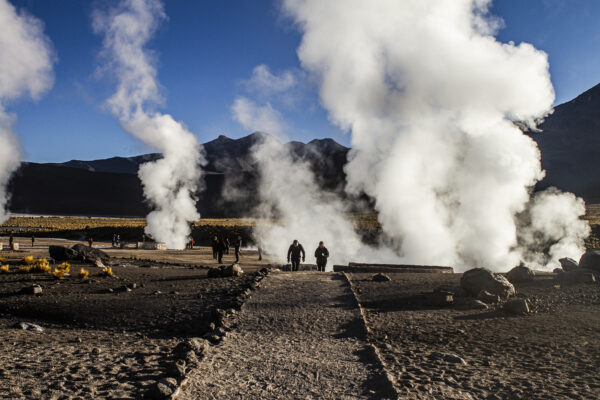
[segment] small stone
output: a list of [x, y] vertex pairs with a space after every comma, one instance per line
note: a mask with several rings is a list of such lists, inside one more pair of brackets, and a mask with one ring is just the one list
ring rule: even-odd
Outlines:
[[168, 365], [167, 370], [167, 374], [172, 377], [184, 377], [186, 373], [186, 364], [185, 360], [180, 359], [173, 363]]
[[391, 279], [388, 275], [381, 273], [379, 273], [372, 276], [372, 281], [381, 282], [391, 281]]
[[467, 365], [466, 361], [457, 355], [449, 353], [436, 352], [431, 352], [430, 357], [434, 359], [439, 359], [447, 362], [460, 364], [465, 365]]
[[487, 304], [491, 304], [498, 303], [500, 300], [499, 296], [491, 294], [487, 291], [483, 290], [477, 295], [477, 300], [481, 301]]
[[31, 286], [25, 287], [21, 289], [21, 293], [34, 295], [38, 295], [42, 294], [43, 291], [41, 286], [36, 284]]
[[99, 348], [95, 347], [91, 350], [91, 352], [92, 354], [97, 355], [101, 353], [101, 350]]
[[529, 313], [529, 307], [528, 303], [526, 299], [517, 298], [507, 301], [503, 308], [503, 310], [509, 313], [516, 314], [524, 314]]
[[15, 325], [16, 328], [19, 328], [23, 330], [38, 332], [44, 332], [44, 329], [39, 325], [27, 322], [20, 322]]
[[436, 307], [444, 307], [452, 304], [454, 300], [452, 293], [448, 292], [439, 291], [426, 295], [426, 301], [428, 305]]

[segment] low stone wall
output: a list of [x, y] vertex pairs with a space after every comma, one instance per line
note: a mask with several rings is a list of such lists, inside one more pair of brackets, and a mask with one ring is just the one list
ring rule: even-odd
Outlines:
[[348, 265], [334, 265], [333, 268], [334, 272], [365, 273], [376, 273], [380, 272], [391, 273], [453, 273], [454, 271], [452, 267], [440, 266], [407, 265], [401, 264], [381, 264], [359, 263], [350, 262]]

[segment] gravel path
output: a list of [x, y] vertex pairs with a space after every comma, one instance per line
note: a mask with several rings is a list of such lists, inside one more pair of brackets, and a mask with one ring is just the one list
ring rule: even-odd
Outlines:
[[357, 305], [346, 280], [341, 275], [315, 272], [296, 272], [292, 273], [272, 273], [263, 283], [260, 289], [252, 295], [236, 318], [235, 325], [220, 345], [213, 347], [208, 353], [197, 369], [190, 373], [179, 398], [228, 399], [379, 399], [392, 398], [394, 392], [381, 370], [373, 351], [366, 343], [366, 333]]

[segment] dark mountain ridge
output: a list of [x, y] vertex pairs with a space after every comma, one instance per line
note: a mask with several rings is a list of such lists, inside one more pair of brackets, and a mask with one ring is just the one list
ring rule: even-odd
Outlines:
[[[98, 160], [73, 160], [62, 163], [39, 163], [23, 162], [11, 179], [8, 190], [11, 195], [8, 209], [13, 212], [42, 214], [79, 215], [143, 216], [151, 209], [143, 198], [143, 190], [137, 174], [140, 164], [162, 158], [159, 152], [132, 157], [115, 157]], [[207, 162], [203, 168], [204, 172], [203, 181], [199, 186], [205, 189], [196, 194], [198, 211], [205, 217], [243, 216], [251, 214], [258, 201], [256, 194], [259, 176], [258, 167], [252, 155], [252, 147], [263, 140], [269, 135], [260, 131], [239, 139], [233, 139], [223, 136], [204, 144]], [[319, 183], [330, 190], [341, 190], [345, 177], [343, 169], [349, 149], [330, 139], [315, 139], [308, 143], [290, 142], [284, 145], [295, 159], [301, 159], [310, 163]], [[224, 192], [231, 193], [236, 192], [234, 196], [224, 196]]]

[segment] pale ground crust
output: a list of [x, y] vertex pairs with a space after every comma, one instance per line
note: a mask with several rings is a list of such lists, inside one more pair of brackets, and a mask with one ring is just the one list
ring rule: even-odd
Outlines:
[[339, 274], [311, 272], [272, 273], [245, 304], [233, 330], [220, 345], [212, 348], [196, 370], [192, 372], [182, 390], [179, 399], [381, 399], [393, 397], [393, 391], [371, 349], [367, 344], [365, 328], [354, 298], [347, 281]]

